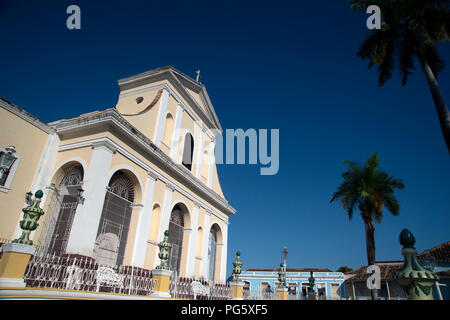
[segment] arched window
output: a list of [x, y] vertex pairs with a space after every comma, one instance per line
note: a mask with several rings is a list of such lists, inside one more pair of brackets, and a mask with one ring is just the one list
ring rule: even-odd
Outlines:
[[168, 113], [165, 120], [165, 126], [163, 138], [163, 142], [166, 146], [170, 148], [172, 147], [171, 144], [173, 129], [173, 123], [174, 121], [172, 115], [169, 113]]
[[185, 138], [183, 152], [182, 164], [189, 170], [193, 169], [192, 168], [192, 164], [194, 147], [194, 140], [191, 134], [190, 133], [186, 133]]
[[[56, 190], [59, 197], [54, 200], [52, 206], [52, 213], [46, 223], [47, 233], [42, 243], [45, 248], [46, 246], [49, 254], [61, 255], [65, 253], [71, 230], [72, 224], [78, 204], [78, 189], [80, 189], [83, 178], [83, 169], [81, 165], [76, 165], [63, 170], [63, 177]], [[58, 212], [56, 217], [57, 210]]]
[[215, 227], [212, 227], [210, 231], [208, 245], [208, 258], [209, 264], [208, 275], [209, 273], [208, 279], [210, 280], [214, 280], [215, 272], [216, 253], [217, 249], [217, 231]]
[[117, 171], [110, 180], [108, 190], [106, 194], [97, 234], [94, 250], [94, 257], [98, 264], [111, 266], [118, 265], [122, 265], [126, 246], [126, 240], [128, 235], [132, 209], [132, 205], [134, 200], [134, 184], [126, 174], [121, 171]]
[[181, 207], [178, 203], [173, 209], [170, 217], [169, 228], [169, 241], [172, 245], [170, 254], [169, 263], [170, 270], [177, 272], [179, 274], [180, 271], [181, 257], [183, 242], [184, 227], [184, 223], [183, 212]]

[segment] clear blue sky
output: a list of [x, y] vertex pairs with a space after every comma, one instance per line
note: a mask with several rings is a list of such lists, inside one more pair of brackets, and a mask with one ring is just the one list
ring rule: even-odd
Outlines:
[[[328, 202], [341, 181], [341, 173], [346, 169], [341, 160], [364, 161], [373, 151], [381, 155], [381, 168], [404, 181], [406, 188], [397, 194], [402, 207], [400, 216], [394, 217], [386, 213], [383, 223], [375, 226], [377, 260], [401, 259], [398, 235], [403, 228], [410, 228], [417, 240], [416, 247], [420, 251], [450, 240], [450, 158], [442, 138], [432, 99], [419, 66], [406, 87], [402, 87], [397, 75], [382, 88], [378, 88], [376, 71], [367, 69], [368, 62], [360, 60], [355, 53], [366, 32], [365, 15], [351, 11], [347, 1], [270, 2], [198, 1], [121, 1], [0, 1], [0, 94], [46, 122], [116, 106], [119, 91], [118, 79], [170, 64], [193, 77], [199, 68], [223, 128], [280, 128], [280, 172], [274, 176], [259, 176], [259, 165], [222, 165], [218, 168], [224, 193], [237, 212], [230, 220], [228, 253], [229, 271], [237, 249], [241, 251], [244, 268], [275, 268], [280, 264], [282, 246], [288, 246], [288, 267], [326, 267], [334, 270], [343, 264], [354, 268], [366, 264], [364, 226], [358, 214], [350, 221], [338, 204]], [[82, 15], [81, 30], [72, 32], [66, 28], [66, 7], [71, 4], [80, 5]], [[450, 103], [450, 67], [439, 78], [444, 97]], [[450, 43], [439, 47], [442, 56], [450, 65]]]

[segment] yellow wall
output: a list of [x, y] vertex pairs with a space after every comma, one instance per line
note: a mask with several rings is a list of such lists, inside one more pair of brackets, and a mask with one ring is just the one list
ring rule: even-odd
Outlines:
[[[0, 238], [11, 240], [14, 235], [18, 222], [22, 217], [22, 209], [25, 203], [25, 193], [29, 191], [34, 178], [48, 137], [47, 133], [23, 119], [5, 109], [0, 106], [0, 117], [1, 121], [0, 132], [0, 147], [4, 148], [10, 145], [15, 146], [16, 153], [21, 159], [10, 186], [11, 189], [7, 192], [0, 191], [0, 212], [1, 216], [0, 231]], [[30, 190], [34, 193], [38, 190]]]

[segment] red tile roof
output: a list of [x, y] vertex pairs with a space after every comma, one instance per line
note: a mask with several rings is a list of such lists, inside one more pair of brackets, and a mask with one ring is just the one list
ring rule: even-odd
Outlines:
[[418, 260], [422, 260], [425, 255], [428, 250], [432, 256], [436, 258], [436, 262], [439, 263], [450, 263], [450, 241], [447, 241], [431, 249], [427, 250], [419, 254], [418, 255]]

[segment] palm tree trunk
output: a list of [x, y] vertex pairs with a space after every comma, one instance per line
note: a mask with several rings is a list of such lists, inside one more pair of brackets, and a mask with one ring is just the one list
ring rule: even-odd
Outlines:
[[444, 100], [443, 96], [436, 78], [431, 68], [425, 58], [422, 52], [418, 52], [418, 58], [425, 76], [432, 96], [434, 101], [436, 110], [438, 115], [441, 128], [444, 140], [447, 146], [448, 151], [450, 155], [450, 113], [448, 108]]
[[[368, 218], [364, 219], [365, 226], [366, 240], [366, 247], [368, 266], [375, 265], [376, 261], [375, 256], [375, 244], [374, 233], [375, 229], [373, 223], [373, 218]], [[377, 289], [370, 289], [371, 297], [372, 300], [377, 300], [378, 298], [378, 294]]]

